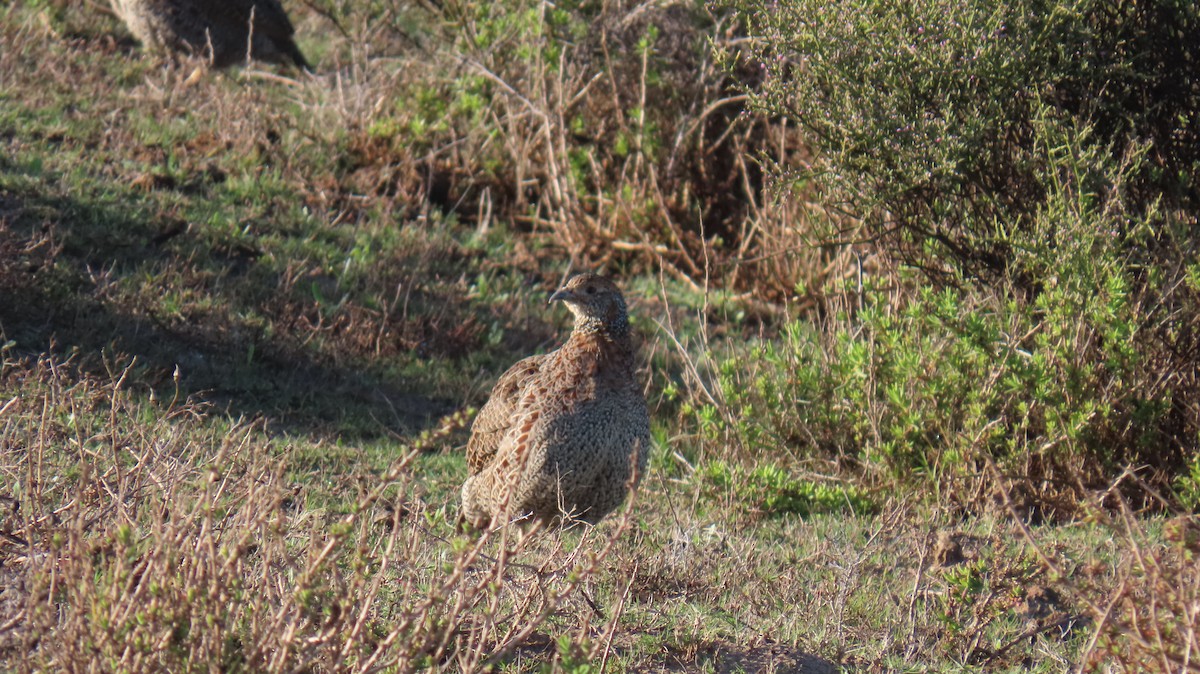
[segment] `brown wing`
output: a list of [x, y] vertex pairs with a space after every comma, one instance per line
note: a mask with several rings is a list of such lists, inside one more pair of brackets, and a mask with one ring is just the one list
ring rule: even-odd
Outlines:
[[502, 375], [493, 388], [488, 401], [480, 411], [473, 422], [471, 435], [467, 445], [467, 462], [470, 475], [478, 474], [492, 461], [503, 438], [517, 421], [518, 409], [524, 389], [537, 375], [547, 355], [543, 354], [526, 358], [518, 362]]

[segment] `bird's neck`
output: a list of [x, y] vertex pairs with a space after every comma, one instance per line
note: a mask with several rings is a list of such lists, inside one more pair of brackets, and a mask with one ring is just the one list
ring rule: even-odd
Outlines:
[[627, 320], [622, 320], [617, 322], [578, 318], [565, 347], [569, 350], [590, 353], [598, 360], [616, 361], [631, 367], [633, 362], [633, 352], [631, 336]]
[[629, 340], [629, 325], [627, 317], [622, 315], [615, 318], [606, 320], [599, 317], [578, 315], [575, 319], [573, 330], [573, 334], [582, 334], [597, 335], [607, 340], [619, 342]]

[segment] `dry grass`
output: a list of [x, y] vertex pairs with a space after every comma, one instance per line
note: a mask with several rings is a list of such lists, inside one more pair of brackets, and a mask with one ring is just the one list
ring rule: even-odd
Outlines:
[[387, 443], [382, 453], [299, 436], [273, 436], [258, 422], [232, 421], [198, 402], [147, 397], [132, 380], [128, 363], [105, 378], [90, 377], [67, 358], [21, 359], [8, 355], [0, 379], [7, 394], [0, 412], [5, 515], [0, 527], [0, 658], [8, 669], [31, 671], [389, 671], [578, 670], [585, 665], [613, 671], [828, 671], [834, 661], [868, 673], [907, 669], [1059, 672], [1089, 663], [1100, 671], [1181, 671], [1193, 653], [1194, 519], [1175, 521], [1164, 537], [1155, 523], [1126, 518], [1127, 535], [1115, 538], [1106, 524], [1030, 528], [1003, 517], [964, 521], [907, 497], [882, 503], [879, 515], [747, 516], [738, 484], [714, 495], [701, 477], [665, 465], [659, 452], [632, 509], [594, 529], [525, 532], [509, 526], [473, 538], [456, 535], [452, 524], [462, 457], [444, 469], [450, 442], [466, 417], [453, 416], [407, 444]]
[[[414, 460], [462, 424], [459, 417], [405, 449], [378, 475], [355, 466], [326, 496], [348, 500], [318, 508], [320, 487], [291, 482], [299, 448], [269, 438], [260, 423], [205, 423], [203, 406], [177, 401], [147, 408], [125, 389], [127, 369], [109, 383], [77, 378], [72, 363], [45, 358], [35, 363], [7, 361], [3, 377], [17, 394], [4, 408], [2, 472], [11, 506], [4, 533], [4, 661], [21, 670], [150, 672], [231, 669], [250, 671], [408, 671], [428, 667], [475, 672], [509, 656], [536, 634], [553, 614], [566, 613], [582, 634], [611, 639], [623, 597], [609, 607], [594, 606], [584, 590], [631, 523], [627, 515], [601, 530], [565, 535], [504, 527], [472, 539], [453, 536], [444, 510], [413, 496]], [[584, 655], [599, 658], [599, 646]]]

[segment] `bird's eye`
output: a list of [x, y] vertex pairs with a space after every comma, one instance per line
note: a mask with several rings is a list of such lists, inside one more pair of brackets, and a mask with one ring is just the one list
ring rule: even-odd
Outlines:
[[595, 293], [596, 290], [594, 286], [589, 285], [586, 289], [586, 293], [590, 295]]

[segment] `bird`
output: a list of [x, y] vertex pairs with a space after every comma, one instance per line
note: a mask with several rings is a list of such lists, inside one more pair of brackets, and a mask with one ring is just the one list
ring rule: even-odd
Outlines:
[[491, 524], [523, 519], [572, 525], [582, 522], [594, 524], [618, 507], [646, 469], [650, 440], [649, 413], [636, 373], [635, 356], [625, 298], [611, 279], [591, 272], [571, 277], [549, 300], [564, 303], [575, 317], [571, 335], [557, 351], [521, 359], [500, 377], [474, 421], [467, 446], [468, 476], [461, 490], [460, 522], [478, 530]]
[[124, 22], [137, 40], [150, 50], [171, 54], [179, 53], [204, 57], [214, 68], [223, 68], [253, 59], [280, 64], [291, 62], [301, 69], [312, 69], [294, 41], [294, 27], [278, 0], [111, 0], [114, 11]]

